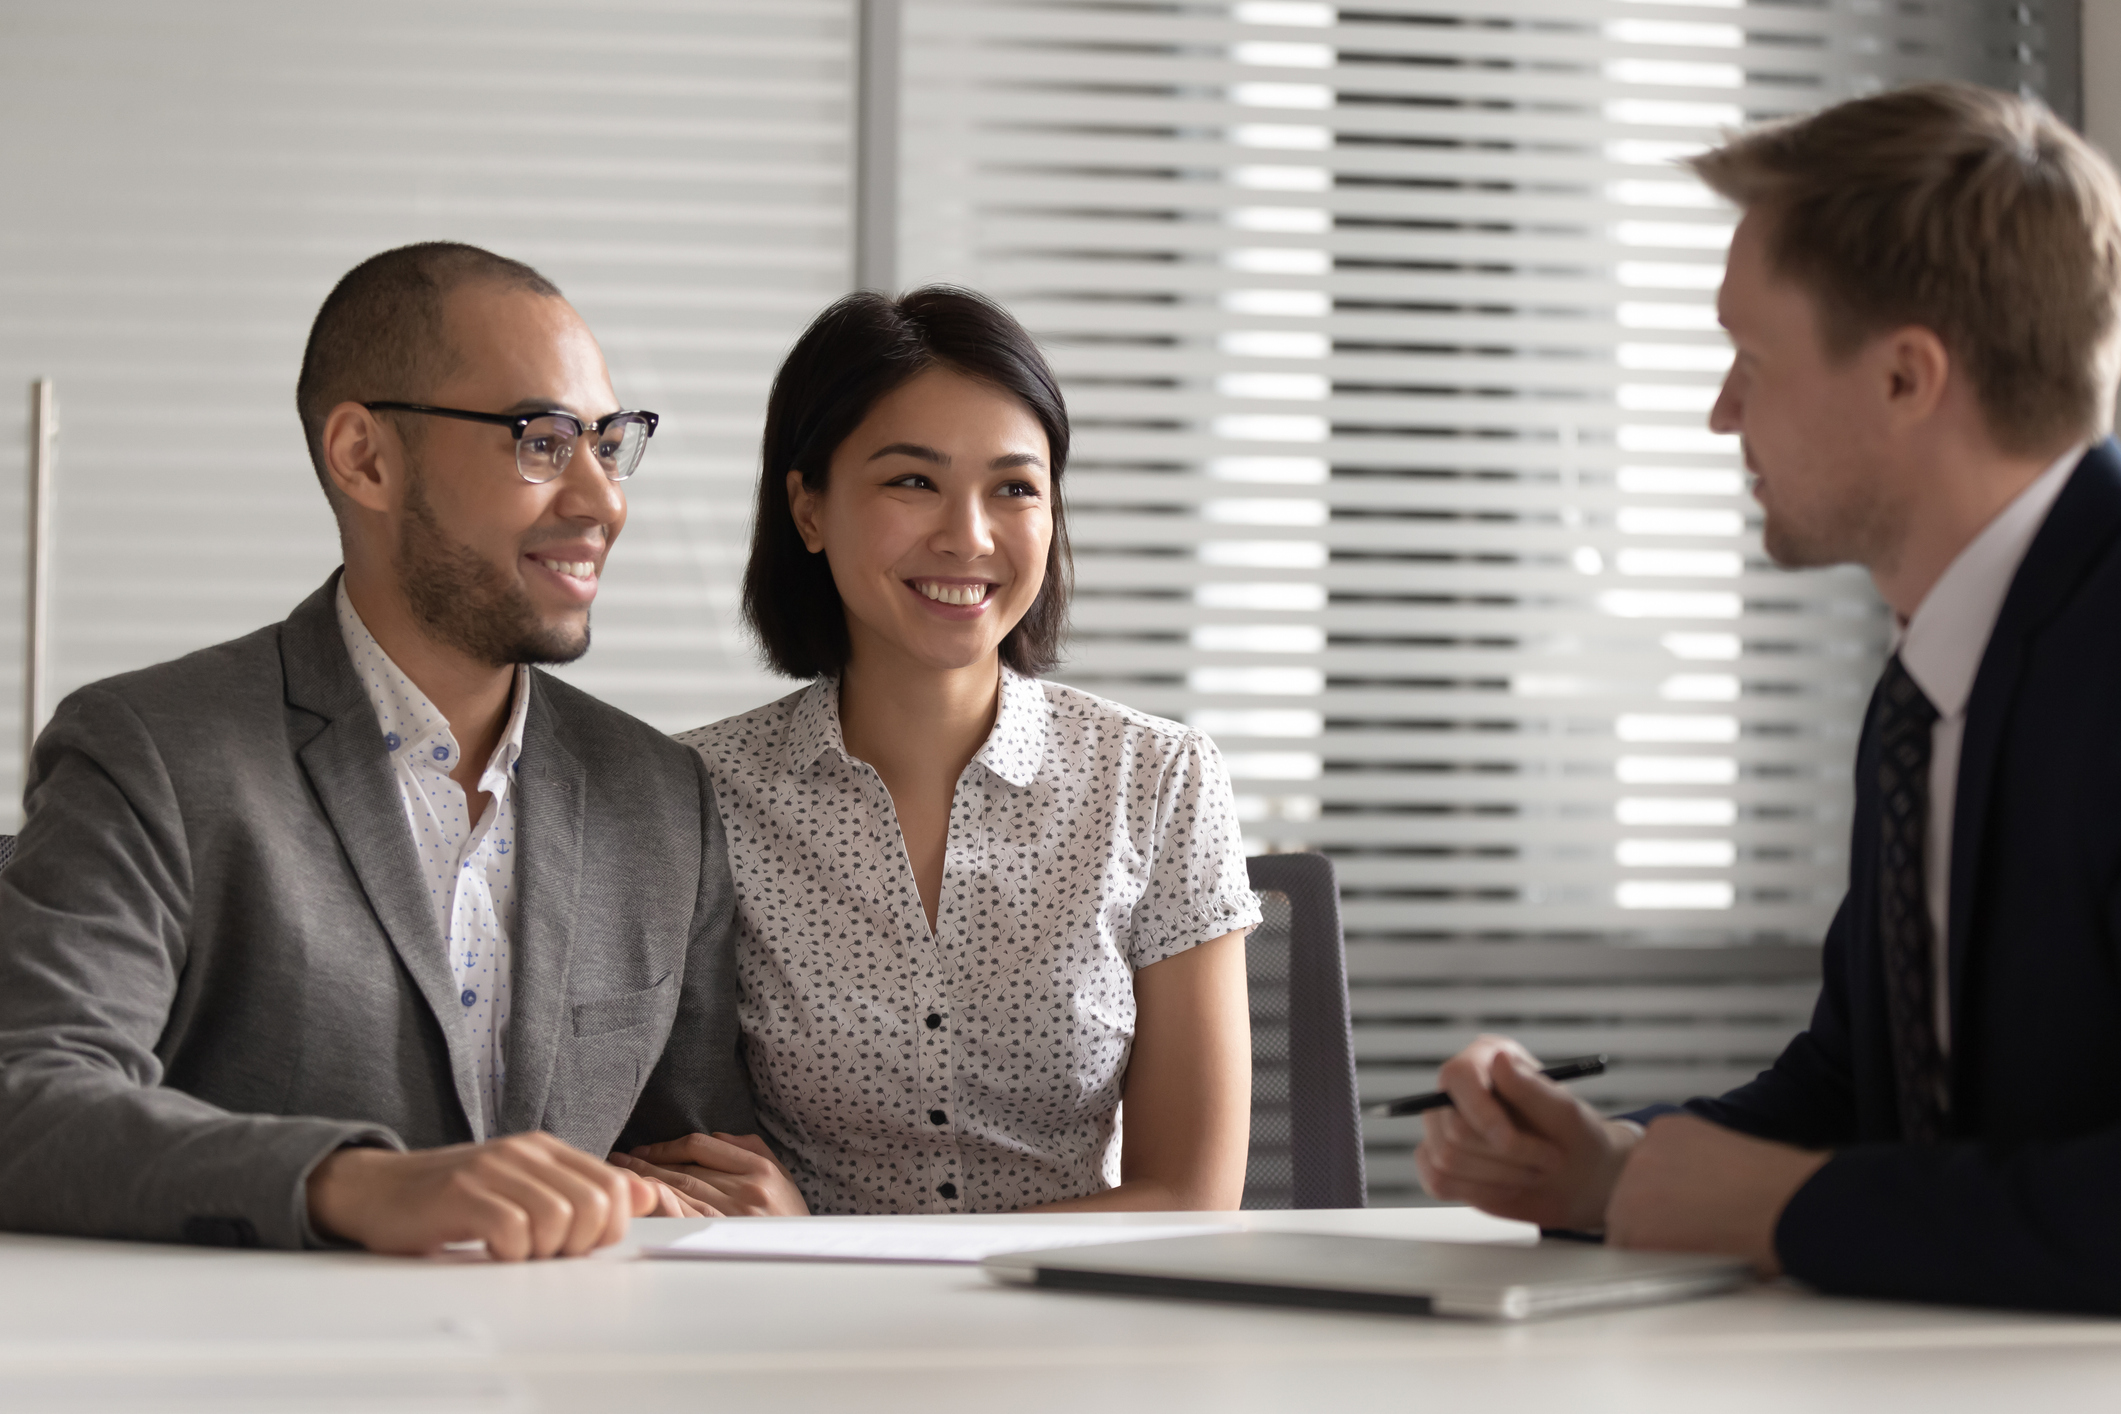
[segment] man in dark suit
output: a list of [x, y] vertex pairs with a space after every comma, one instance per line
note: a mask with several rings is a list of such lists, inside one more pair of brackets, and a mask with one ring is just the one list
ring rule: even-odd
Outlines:
[[[337, 1242], [405, 1253], [476, 1239], [502, 1259], [577, 1254], [620, 1239], [631, 1215], [680, 1209], [667, 1188], [605, 1162], [613, 1145], [755, 1126], [737, 1046], [732, 895], [712, 789], [693, 751], [531, 666], [573, 660], [588, 648], [590, 603], [627, 511], [622, 486], [654, 428], [654, 415], [620, 410], [595, 340], [557, 290], [527, 266], [470, 247], [437, 243], [383, 253], [346, 275], [317, 315], [296, 396], [316, 469], [339, 523], [345, 566], [279, 624], [185, 658], [85, 687], [62, 703], [32, 754], [18, 852], [0, 877], [0, 1228], [284, 1248]], [[749, 1190], [731, 1184], [728, 1210], [784, 1207], [794, 1190], [762, 1159]]]
[[1736, 354], [1710, 424], [1742, 438], [1772, 557], [1786, 566], [1855, 562], [1868, 567], [1899, 628], [1858, 748], [1850, 889], [1825, 941], [1823, 990], [1810, 1026], [1750, 1085], [1641, 1124], [1605, 1118], [1534, 1073], [1534, 1061], [1507, 1038], [1483, 1037], [1443, 1067], [1456, 1107], [1431, 1123], [1416, 1162], [1431, 1192], [1551, 1226], [1599, 1229], [1621, 1246], [1737, 1253], [1836, 1293], [2116, 1312], [2121, 1305], [2121, 663], [2121, 454], [2110, 439], [2121, 268], [2121, 190], [2105, 160], [2034, 104], [1976, 88], [1936, 85], [1881, 95], [1740, 137], [1693, 165], [1742, 210], [1718, 307]]

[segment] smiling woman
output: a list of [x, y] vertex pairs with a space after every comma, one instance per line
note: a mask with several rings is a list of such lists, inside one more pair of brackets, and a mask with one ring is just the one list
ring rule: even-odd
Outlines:
[[[790, 354], [772, 391], [745, 610], [773, 667], [816, 682], [782, 701], [683, 736], [708, 762], [728, 837], [737, 894], [743, 1034], [764, 1130], [812, 1210], [838, 1212], [1231, 1208], [1241, 1195], [1248, 1135], [1250, 1057], [1242, 938], [1260, 916], [1247, 879], [1229, 784], [1215, 747], [1198, 732], [1041, 679], [1065, 634], [1069, 564], [1059, 491], [1068, 453], [1068, 414], [1041, 354], [1009, 314], [969, 291], [931, 287], [900, 298], [854, 294], [823, 313]], [[633, 1157], [705, 1204], [757, 1177], [759, 1156], [704, 1135]]]
[[[948, 418], [949, 389], [983, 388], [986, 399], [1008, 404], [1021, 425], [1008, 430], [1017, 440], [994, 457], [990, 472], [1031, 471], [1039, 493], [1028, 500], [1048, 530], [1042, 563], [1031, 583], [1036, 602], [1009, 615], [1000, 656], [1015, 671], [1037, 675], [1057, 661], [1066, 623], [1071, 571], [1065, 517], [1058, 493], [1069, 450], [1069, 423], [1057, 384], [1029, 335], [1004, 311], [971, 292], [931, 286], [894, 301], [868, 292], [849, 296], [822, 313], [792, 351], [776, 378], [768, 410], [752, 551], [744, 582], [744, 609], [772, 667], [789, 677], [808, 678], [839, 672], [850, 656], [850, 625], [840, 612], [842, 587], [831, 561], [799, 523], [798, 490], [814, 500], [830, 485], [848, 438], [883, 402], [913, 384], [929, 385], [915, 400]], [[943, 450], [916, 440], [880, 442], [866, 451], [865, 460], [888, 455], [939, 469], [947, 463]]]

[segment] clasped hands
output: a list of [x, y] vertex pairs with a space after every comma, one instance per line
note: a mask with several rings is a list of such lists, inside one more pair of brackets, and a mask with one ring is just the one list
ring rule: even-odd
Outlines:
[[546, 1133], [530, 1132], [488, 1141], [406, 1153], [380, 1148], [343, 1148], [327, 1156], [310, 1174], [307, 1195], [312, 1225], [321, 1233], [380, 1253], [422, 1255], [455, 1243], [483, 1241], [490, 1256], [501, 1261], [580, 1255], [623, 1240], [631, 1218], [649, 1216], [806, 1215], [808, 1206], [759, 1137], [695, 1134], [599, 1160]]
[[1748, 1259], [1764, 1277], [1780, 1273], [1773, 1232], [1785, 1204], [1831, 1155], [1745, 1136], [1690, 1115], [1665, 1116], [1643, 1127], [1603, 1118], [1569, 1091], [1537, 1074], [1540, 1063], [1519, 1044], [1503, 1036], [1482, 1036], [1443, 1066], [1439, 1079], [1454, 1107], [1430, 1111], [1415, 1163], [1423, 1185], [1434, 1196], [1468, 1203], [1491, 1214], [1569, 1230], [1602, 1231], [1619, 1247], [1728, 1254]]
[[707, 1134], [695, 1133], [680, 1139], [636, 1147], [629, 1154], [613, 1153], [609, 1160], [642, 1180], [659, 1185], [679, 1209], [677, 1216], [809, 1215], [806, 1202], [778, 1164], [769, 1147], [756, 1135]]

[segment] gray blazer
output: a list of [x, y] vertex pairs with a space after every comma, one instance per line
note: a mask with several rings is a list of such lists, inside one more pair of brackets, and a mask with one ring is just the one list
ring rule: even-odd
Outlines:
[[[33, 751], [19, 851], [0, 877], [0, 1229], [295, 1248], [320, 1242], [307, 1220], [305, 1179], [322, 1157], [347, 1144], [429, 1147], [486, 1138], [445, 946], [375, 715], [344, 648], [333, 608], [337, 574], [280, 624], [179, 660], [84, 687], [61, 704]], [[520, 846], [503, 1130], [544, 1129], [591, 1153], [699, 1130], [755, 1131], [736, 1018], [733, 894], [712, 789], [699, 757], [637, 720], [543, 673], [536, 674], [517, 773]]]

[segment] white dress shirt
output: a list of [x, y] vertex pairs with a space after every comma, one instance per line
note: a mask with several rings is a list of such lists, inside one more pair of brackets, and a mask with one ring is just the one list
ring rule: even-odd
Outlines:
[[1227, 774], [1214, 745], [1199, 732], [1066, 687], [1003, 671], [996, 724], [955, 785], [934, 927], [930, 930], [890, 794], [876, 771], [844, 749], [835, 680], [678, 738], [700, 751], [713, 777], [737, 893], [740, 1014], [760, 1119], [816, 1213], [999, 1212], [1096, 1193], [1119, 1182], [1116, 1119], [1136, 1025], [1135, 971], [1259, 921]]
[[1948, 937], [1953, 818], [1968, 699], [2001, 607], [2028, 549], [2088, 445], [2082, 443], [2066, 452], [2015, 498], [1957, 555], [1905, 624], [1897, 625], [1892, 648], [1938, 714], [1932, 729], [1924, 876], [1933, 937], [1935, 1018], [1939, 1042], [1945, 1054], [1951, 1052]]
[[403, 806], [448, 952], [459, 1009], [454, 1019], [474, 1054], [482, 1114], [471, 1117], [481, 1139], [496, 1136], [505, 1078], [504, 1036], [510, 1009], [510, 935], [514, 927], [516, 835], [512, 791], [514, 766], [521, 753], [531, 681], [527, 667], [517, 667], [511, 716], [478, 784], [491, 799], [477, 822], [469, 821], [467, 794], [450, 777], [460, 751], [446, 719], [376, 643], [350, 602], [342, 581], [336, 599], [339, 626], [354, 668], [368, 694], [391, 757]]

